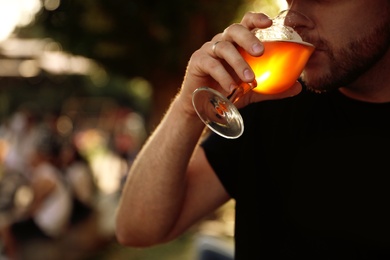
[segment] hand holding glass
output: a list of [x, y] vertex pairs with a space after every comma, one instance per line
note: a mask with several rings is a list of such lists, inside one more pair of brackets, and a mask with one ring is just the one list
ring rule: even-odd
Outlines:
[[244, 128], [243, 120], [238, 110], [233, 104], [236, 101], [244, 94], [251, 90], [264, 94], [274, 94], [282, 92], [291, 87], [299, 77], [303, 69], [314, 49], [312, 44], [302, 41], [301, 37], [293, 29], [295, 23], [312, 24], [309, 18], [300, 13], [286, 9], [273, 19], [273, 25], [265, 29], [255, 29], [253, 32], [262, 42], [264, 46], [264, 51], [263, 55], [256, 57], [250, 55], [239, 46], [238, 49], [240, 53], [252, 69], [255, 75], [255, 82], [249, 83], [243, 83], [230, 94], [228, 99], [217, 91], [207, 87], [202, 87], [195, 90], [192, 99], [193, 105], [198, 115], [207, 126], [216, 133], [226, 138], [237, 138], [242, 135]]

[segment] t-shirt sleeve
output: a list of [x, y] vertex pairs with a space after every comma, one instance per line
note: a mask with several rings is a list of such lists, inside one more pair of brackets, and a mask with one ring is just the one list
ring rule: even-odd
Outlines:
[[217, 135], [217, 134], [212, 133], [202, 144], [207, 158], [211, 166], [227, 192], [231, 197], [235, 198], [234, 185], [234, 173], [236, 170], [237, 165], [234, 162], [234, 152], [232, 144], [231, 145], [232, 140], [226, 139]]
[[[241, 137], [234, 139], [228, 139], [220, 136], [212, 132], [201, 144], [205, 152], [208, 161], [227, 192], [232, 198], [236, 198], [237, 192], [237, 181], [238, 176], [241, 171], [242, 165], [245, 161], [245, 154], [244, 154], [249, 131], [246, 129]], [[245, 109], [240, 111], [244, 119], [246, 127], [248, 125], [250, 120], [251, 109]]]

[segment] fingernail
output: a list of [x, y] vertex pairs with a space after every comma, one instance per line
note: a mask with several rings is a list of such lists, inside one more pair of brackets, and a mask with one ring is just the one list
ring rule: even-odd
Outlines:
[[230, 87], [230, 92], [234, 91], [234, 90], [239, 86], [235, 84], [231, 84]]
[[244, 72], [244, 77], [249, 80], [253, 79], [254, 78], [254, 74], [251, 70], [247, 69], [245, 69]]
[[264, 21], [268, 21], [273, 20], [271, 18], [267, 16], [268, 17], [264, 17], [263, 19]]
[[257, 43], [253, 45], [252, 48], [253, 52], [257, 53], [261, 53], [263, 50], [263, 46], [261, 44]]

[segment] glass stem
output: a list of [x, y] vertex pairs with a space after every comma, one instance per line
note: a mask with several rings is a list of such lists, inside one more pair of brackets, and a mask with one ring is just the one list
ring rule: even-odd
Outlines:
[[230, 93], [227, 97], [232, 103], [234, 103], [242, 96], [248, 92], [252, 89], [257, 86], [257, 83], [255, 79], [253, 82], [249, 83], [242, 83]]

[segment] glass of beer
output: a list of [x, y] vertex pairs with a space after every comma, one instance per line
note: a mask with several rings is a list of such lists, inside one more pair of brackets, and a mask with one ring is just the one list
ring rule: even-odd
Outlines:
[[238, 110], [233, 103], [237, 101], [240, 97], [249, 91], [253, 91], [264, 94], [274, 94], [282, 92], [286, 90], [294, 84], [301, 74], [308, 60], [315, 48], [312, 44], [304, 41], [294, 28], [299, 26], [312, 27], [313, 23], [309, 18], [298, 12], [290, 10], [284, 10], [278, 16], [273, 19], [273, 24], [269, 28], [261, 29], [255, 29], [253, 32], [262, 42], [264, 46], [264, 51], [263, 55], [256, 57], [250, 55], [239, 46], [238, 50], [252, 69], [255, 75], [255, 81], [251, 83], [241, 83], [228, 97], [224, 97], [221, 93], [211, 88], [205, 87], [201, 87], [195, 90], [192, 97], [193, 105], [198, 115], [205, 124], [213, 131], [223, 137], [232, 139], [237, 138], [242, 135], [244, 128], [243, 120]]

